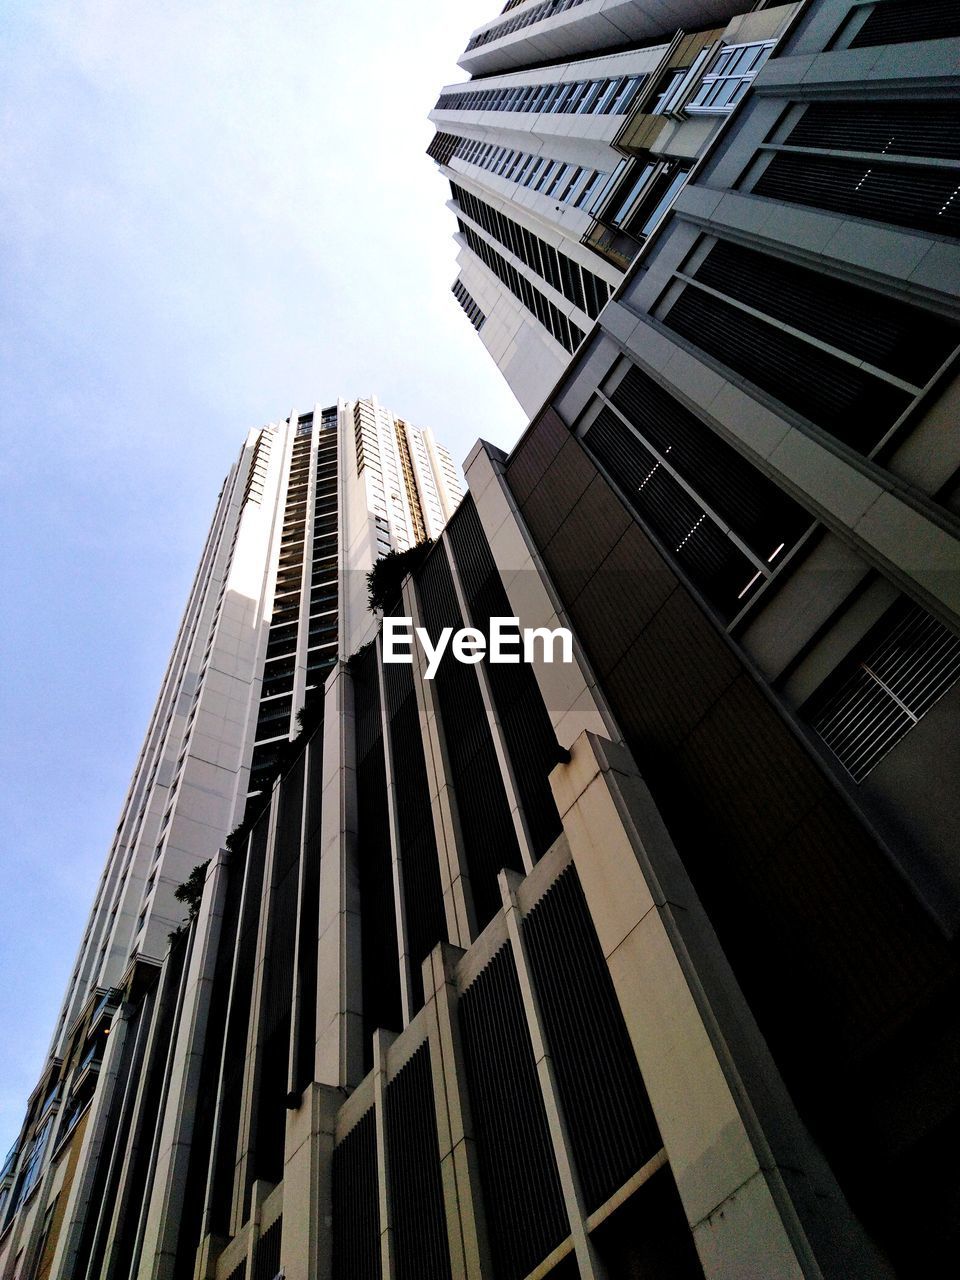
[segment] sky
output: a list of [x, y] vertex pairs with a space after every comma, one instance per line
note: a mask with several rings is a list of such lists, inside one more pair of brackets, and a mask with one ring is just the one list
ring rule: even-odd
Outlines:
[[525, 425], [521, 412], [449, 291], [456, 269], [448, 189], [424, 151], [433, 133], [426, 116], [443, 84], [467, 78], [454, 64], [471, 30], [502, 7], [487, 0], [349, 0], [6, 0], [0, 20], [0, 582], [3, 606], [0, 700], [0, 1157], [17, 1135], [27, 1097], [35, 1084], [223, 477], [249, 429], [339, 396], [377, 395], [386, 406], [433, 430], [461, 461], [478, 435], [508, 447]]

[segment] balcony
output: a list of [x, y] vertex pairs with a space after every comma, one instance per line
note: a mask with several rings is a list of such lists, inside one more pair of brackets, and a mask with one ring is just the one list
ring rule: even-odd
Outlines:
[[622, 271], [627, 271], [639, 247], [638, 243], [631, 237], [618, 230], [596, 222], [583, 238], [583, 243]]
[[116, 991], [112, 989], [104, 993], [93, 1010], [89, 1024], [88, 1035], [94, 1035], [97, 1031], [106, 1029], [110, 1024], [119, 1004], [119, 999]]
[[71, 1095], [76, 1095], [88, 1082], [92, 1082], [98, 1076], [102, 1064], [103, 1042], [90, 1046], [75, 1071], [72, 1083]]

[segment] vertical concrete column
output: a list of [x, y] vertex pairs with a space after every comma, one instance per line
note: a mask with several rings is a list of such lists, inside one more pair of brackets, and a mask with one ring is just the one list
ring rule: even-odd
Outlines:
[[460, 1280], [487, 1280], [493, 1274], [486, 1234], [477, 1158], [468, 1099], [462, 1049], [456, 1014], [457, 993], [454, 972], [463, 950], [440, 943], [424, 961], [422, 967], [436, 1113], [441, 1174], [452, 1275]]
[[[486, 662], [479, 662], [474, 668], [477, 675], [486, 717], [525, 870], [529, 873], [536, 861], [530, 832], [525, 812], [521, 803], [516, 777], [493, 696], [489, 672]], [[475, 625], [449, 540], [445, 535], [440, 542], [446, 552], [455, 593], [465, 625], [471, 626]]]
[[111, 1148], [114, 1135], [111, 1124], [116, 1095], [125, 1085], [123, 1066], [131, 1033], [130, 1013], [122, 1006], [114, 1017], [83, 1136], [76, 1174], [72, 1184], [50, 1273], [57, 1280], [69, 1280], [83, 1273], [78, 1255], [84, 1226], [89, 1214], [95, 1214], [94, 1189], [99, 1162]]
[[[235, 1014], [236, 988], [238, 969], [238, 950], [234, 947], [230, 979], [230, 987], [225, 1022], [225, 1039], [220, 1058], [219, 1074], [210, 1144], [210, 1158], [204, 1197], [203, 1224], [196, 1268], [196, 1280], [206, 1280], [215, 1274], [217, 1256], [227, 1240], [212, 1233], [212, 1199], [214, 1187], [214, 1174], [223, 1121], [224, 1081], [227, 1069], [227, 1035]], [[247, 918], [247, 907], [252, 895], [250, 853], [252, 836], [248, 831], [241, 856], [238, 850], [235, 874], [243, 876], [243, 885], [237, 918], [230, 926], [238, 933], [242, 921]], [[258, 910], [262, 890], [257, 892]], [[240, 1016], [246, 1011], [241, 1009]]]
[[394, 769], [394, 757], [382, 654], [381, 635], [376, 636], [377, 663], [388, 809], [388, 818], [391, 846], [392, 875], [401, 983], [401, 998], [403, 1025], [407, 1025], [413, 1015], [412, 963], [408, 947], [407, 920], [402, 851], [397, 814], [397, 782]]
[[301, 1018], [302, 1014], [301, 977], [306, 966], [316, 964], [318, 937], [308, 938], [303, 937], [302, 919], [306, 890], [306, 826], [309, 803], [309, 785], [311, 761], [313, 752], [323, 747], [314, 740], [304, 748], [303, 775], [303, 786], [299, 827], [297, 903], [294, 931], [293, 983], [291, 1006], [291, 1032], [289, 1042], [287, 1085], [289, 1106], [298, 1089], [297, 1064], [301, 1040]]
[[551, 1054], [528, 957], [515, 890], [523, 878], [517, 873], [504, 868], [498, 876], [509, 941], [515, 964], [549, 1129], [581, 1280], [606, 1280], [606, 1272], [597, 1256], [586, 1227], [587, 1209], [573, 1157], [571, 1140], [559, 1096]]
[[119, 1234], [126, 1226], [131, 1215], [137, 1220], [132, 1256], [139, 1259], [149, 1208], [149, 1196], [152, 1192], [152, 1184], [148, 1183], [146, 1199], [137, 1198], [131, 1184], [132, 1170], [145, 1146], [155, 1146], [158, 1140], [156, 1132], [157, 1115], [154, 1110], [147, 1110], [145, 1103], [149, 1073], [147, 1065], [163, 1057], [165, 1046], [159, 1034], [159, 1025], [163, 1010], [171, 1000], [175, 1001], [177, 993], [168, 991], [171, 986], [165, 971], [161, 970], [155, 990], [145, 997], [141, 1031], [145, 1036], [145, 1043], [136, 1083], [136, 1092], [129, 1134], [119, 1175], [118, 1192], [114, 1199], [101, 1276], [101, 1280], [114, 1280], [117, 1265], [114, 1252]]
[[[464, 853], [456, 796], [450, 780], [450, 767], [436, 693], [432, 682], [425, 679], [425, 659], [419, 645], [413, 645], [413, 672], [437, 848], [448, 937], [456, 945], [468, 948], [476, 933], [476, 920], [469, 874]], [[412, 577], [407, 577], [403, 589], [404, 609], [415, 627], [424, 625]]]
[[875, 1252], [800, 1119], [650, 795], [627, 748], [585, 733], [575, 742], [571, 762], [553, 770], [551, 782], [575, 864], [639, 1064], [693, 1237], [708, 1280], [836, 1276], [876, 1280], [891, 1273]]
[[247, 1188], [250, 1183], [254, 1144], [256, 1140], [254, 1129], [254, 1105], [261, 1073], [261, 1044], [263, 1017], [263, 1002], [275, 862], [279, 783], [274, 783], [271, 797], [261, 899], [260, 905], [249, 1022], [245, 1055], [233, 1205], [231, 1217], [231, 1234], [237, 1234], [245, 1219], [247, 1211]]
[[357, 813], [354, 697], [352, 679], [346, 664], [341, 662], [332, 670], [326, 682], [323, 743], [320, 889], [315, 1080], [333, 1087], [354, 1087], [363, 1076], [361, 954], [361, 925], [357, 855]]
[[287, 1121], [283, 1191], [284, 1208], [281, 1247], [281, 1268], [286, 1280], [332, 1280], [332, 1170], [336, 1116], [346, 1096], [343, 1090], [312, 1083], [304, 1092], [300, 1107], [288, 1113]]
[[220, 939], [229, 870], [230, 852], [221, 848], [208, 866], [192, 950], [189, 956], [175, 1043], [173, 1047], [163, 1126], [161, 1130], [151, 1194], [147, 1211], [142, 1257], [151, 1263], [148, 1271], [141, 1268], [141, 1276], [149, 1275], [152, 1280], [168, 1280], [174, 1273], [179, 1225], [183, 1210], [183, 1204], [215, 968]]
[[395, 1272], [394, 1255], [395, 1247], [389, 1179], [389, 1154], [386, 1125], [386, 1062], [389, 1046], [397, 1036], [381, 1028], [375, 1033], [373, 1046], [374, 1058], [373, 1071], [377, 1164], [382, 1280], [392, 1280]]
[[[498, 449], [482, 441], [474, 447], [465, 464], [465, 476], [513, 613], [524, 628], [573, 627], [556, 593], [536, 544], [531, 538], [503, 474], [503, 456]], [[620, 731], [574, 630], [573, 635], [573, 663], [544, 663], [541, 654], [531, 666], [559, 742], [566, 749], [585, 730], [619, 741]]]
[[256, 1179], [251, 1185], [250, 1212], [247, 1226], [246, 1245], [246, 1276], [251, 1277], [255, 1275], [254, 1267], [255, 1249], [262, 1232], [263, 1213], [264, 1203], [273, 1188], [268, 1184]]

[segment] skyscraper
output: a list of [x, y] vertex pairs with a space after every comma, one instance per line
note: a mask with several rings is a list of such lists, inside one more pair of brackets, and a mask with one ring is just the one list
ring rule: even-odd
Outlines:
[[532, 413], [555, 384], [641, 246], [671, 206], [695, 164], [763, 66], [797, 10], [798, 5], [751, 5], [744, 0], [659, 4], [606, 0], [598, 4], [507, 5], [502, 14], [473, 33], [459, 62], [472, 79], [443, 87], [431, 116], [438, 132], [427, 150], [449, 181], [461, 270], [452, 289], [522, 406]]
[[[159, 960], [142, 956], [85, 1000], [42, 1075], [6, 1176], [12, 1191], [0, 1238], [2, 1277], [202, 1277], [217, 1280], [579, 1280], [915, 1277], [950, 1274], [960, 1240], [960, 1184], [956, 1171], [960, 884], [957, 873], [960, 665], [957, 385], [957, 13], [944, 0], [814, 0], [796, 9], [752, 85], [711, 87], [738, 100], [510, 455], [478, 443], [465, 463], [468, 491], [432, 548], [381, 588], [384, 617], [412, 619], [429, 637], [515, 615], [523, 628], [572, 629], [572, 661], [443, 662], [431, 680], [420, 647], [409, 665], [386, 662], [381, 620], [340, 584], [337, 659], [310, 681], [309, 616], [282, 639], [277, 678], [313, 694], [304, 732], [238, 788], [237, 825], [188, 890], [192, 916]], [[501, 16], [511, 28], [472, 47], [526, 38], [582, 6], [526, 2]], [[397, 491], [383, 462], [364, 494], [368, 556]], [[341, 441], [355, 467], [385, 439], [374, 412], [357, 412]], [[586, 0], [586, 14], [644, 15], [652, 5]], [[315, 555], [305, 550], [286, 587], [303, 595]], [[304, 501], [296, 483], [286, 531], [295, 539]], [[278, 750], [255, 693], [261, 747]]]
[[[395, 416], [371, 397], [310, 409], [250, 432], [224, 483], [174, 647], [103, 873], [51, 1045], [48, 1090], [64, 1104], [55, 1130], [60, 1144], [75, 1130], [97, 1092], [104, 1031], [113, 1007], [111, 994], [130, 979], [153, 990], [169, 937], [182, 923], [186, 907], [175, 895], [195, 867], [210, 859], [274, 775], [281, 753], [298, 730], [297, 713], [322, 693], [324, 679], [340, 658], [356, 650], [373, 624], [366, 602], [366, 572], [379, 557], [436, 536], [462, 496], [452, 458], [429, 431]], [[43, 1124], [18, 1172], [9, 1160], [0, 1185], [0, 1212], [5, 1218], [26, 1202], [49, 1166], [52, 1124]], [[78, 1026], [88, 1026], [89, 1051], [67, 1099], [60, 1097], [58, 1065], [67, 1056]]]

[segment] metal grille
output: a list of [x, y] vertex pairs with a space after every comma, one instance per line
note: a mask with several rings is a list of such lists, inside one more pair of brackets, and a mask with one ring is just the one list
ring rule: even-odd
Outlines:
[[521, 1280], [562, 1241], [569, 1229], [514, 963], [509, 944], [502, 947], [463, 994], [458, 1004], [464, 1055], [490, 1244], [498, 1280]]
[[935, 169], [885, 162], [880, 159], [861, 160], [783, 152], [775, 154], [752, 188], [754, 194], [894, 225], [913, 228], [951, 237], [960, 236], [960, 173], [953, 170]]
[[[333, 1280], [381, 1280], [381, 1258], [375, 1116], [371, 1108], [334, 1150], [332, 1202], [333, 1214]], [[320, 1231], [326, 1230], [326, 1223], [320, 1223]]]
[[459, 209], [577, 307], [595, 320], [612, 293], [612, 286], [525, 228], [455, 183], [451, 182], [451, 190]]
[[294, 1075], [295, 1088], [302, 1090], [314, 1079], [315, 1056], [317, 975], [316, 942], [318, 934], [321, 839], [322, 771], [323, 726], [322, 721], [309, 739], [303, 850], [304, 868], [303, 878], [304, 890], [299, 919], [300, 941], [300, 961], [297, 975], [298, 1005]]
[[960, 677], [960, 638], [916, 604], [904, 599], [892, 607], [843, 665], [837, 679], [807, 704], [809, 721], [859, 784]]
[[510, 20], [483, 31], [471, 39], [467, 46], [467, 52], [522, 28], [544, 20], [568, 9], [582, 4], [585, 0], [544, 0], [544, 2]]
[[395, 1248], [395, 1280], [452, 1280], [447, 1239], [429, 1046], [424, 1044], [386, 1087], [385, 1112], [389, 1158], [388, 1163]]
[[960, 342], [960, 327], [943, 317], [873, 291], [837, 280], [834, 276], [787, 263], [775, 257], [722, 240], [717, 242], [694, 273], [694, 278], [726, 295], [919, 387], [929, 381]]
[[280, 1217], [267, 1228], [254, 1245], [251, 1280], [275, 1280], [280, 1271], [280, 1264], [282, 1217]]
[[602, 409], [584, 437], [584, 444], [622, 489], [628, 501], [669, 553], [724, 618], [733, 617], [765, 572], [728, 537], [684, 486], [613, 412]]
[[[475, 671], [447, 654], [441, 662], [433, 682], [440, 711], [478, 927], [483, 928], [501, 906], [497, 875], [504, 866], [522, 871], [522, 860]], [[462, 628], [463, 622], [443, 548], [438, 546], [415, 575], [424, 623], [434, 643], [442, 627]]]
[[853, 48], [892, 44], [960, 36], [960, 7], [955, 0], [888, 0], [876, 5], [849, 45]]
[[524, 920], [523, 927], [561, 1099], [588, 1210], [598, 1209], [626, 1180], [661, 1148], [661, 1139], [576, 871], [568, 867]]
[[381, 722], [379, 682], [375, 648], [371, 646], [360, 658], [353, 661], [356, 726], [357, 849], [361, 921], [361, 950], [364, 1034], [363, 1048], [366, 1070], [372, 1068], [372, 1036], [379, 1027], [400, 1031], [402, 1024], [399, 959], [383, 737]]
[[446, 165], [453, 155], [458, 145], [463, 140], [459, 136], [440, 131], [437, 131], [427, 149], [426, 154], [440, 165]]
[[457, 279], [451, 287], [452, 293], [475, 329], [479, 330], [485, 322], [486, 316], [461, 281]]
[[664, 324], [788, 406], [810, 419], [859, 452], [869, 453], [916, 396], [867, 372], [860, 366], [846, 362], [765, 321], [700, 290], [687, 287], [664, 318]]
[[229, 1274], [226, 1280], [245, 1280], [247, 1263], [245, 1256], [234, 1268]]
[[609, 397], [654, 449], [669, 457], [673, 467], [760, 558], [767, 560], [783, 541], [790, 545], [811, 525], [810, 515], [665, 390], [634, 365]]
[[262, 1011], [262, 1048], [258, 1076], [254, 1138], [255, 1153], [250, 1176], [278, 1183], [283, 1177], [284, 1136], [293, 986], [305, 759], [302, 753], [280, 785], [278, 799], [277, 831], [270, 902]]
[[220, 1116], [214, 1158], [211, 1197], [211, 1220], [219, 1234], [228, 1234], [235, 1173], [244, 1068], [246, 1056], [253, 985], [253, 974], [261, 905], [263, 879], [269, 821], [269, 806], [253, 828], [249, 845], [236, 950], [236, 956], [225, 1043], [220, 1099]]
[[[485, 668], [516, 781], [519, 797], [528, 824], [535, 857], [542, 856], [561, 832], [561, 822], [547, 777], [557, 760], [558, 743], [535, 677], [528, 663], [492, 664], [485, 660]], [[512, 617], [512, 610], [488, 545], [472, 498], [468, 493], [448, 525], [448, 533], [474, 625], [486, 631], [492, 617]]]
[[951, 159], [960, 159], [960, 107], [951, 102], [872, 102], [815, 102], [810, 104], [792, 129], [787, 140], [788, 145], [842, 151], [876, 152], [880, 154]]
[[[419, 1009], [423, 1001], [421, 964], [436, 944], [447, 936], [435, 835], [422, 737], [412, 667], [406, 664], [386, 663], [382, 667], [394, 770], [401, 783], [395, 787], [396, 814], [401, 856], [408, 949], [410, 954], [414, 1006]], [[400, 615], [399, 605], [393, 614]]]

